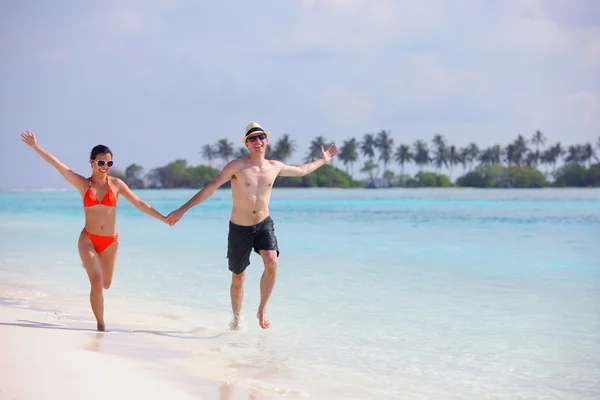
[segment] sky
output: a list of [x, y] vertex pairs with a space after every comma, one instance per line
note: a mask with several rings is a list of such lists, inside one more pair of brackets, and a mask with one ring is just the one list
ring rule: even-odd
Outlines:
[[123, 169], [135, 161], [147, 172], [177, 159], [186, 159], [190, 165], [202, 164], [201, 147], [227, 137], [238, 149], [247, 124], [255, 120], [271, 133], [271, 144], [286, 132], [296, 142], [297, 150], [289, 164], [301, 164], [311, 140], [320, 135], [341, 147], [344, 140], [389, 129], [395, 146], [443, 134], [451, 144], [505, 145], [521, 134], [529, 138], [539, 128], [552, 144], [559, 141], [565, 145], [596, 141], [600, 133], [600, 8], [594, 0], [285, 0], [224, 1], [179, 0], [33, 1], [0, 1], [0, 159], [0, 188], [69, 188], [69, 184], [34, 152], [20, 141], [19, 132], [27, 128], [35, 133], [40, 144], [75, 171], [88, 177], [90, 149], [97, 144], [107, 144], [114, 152], [115, 167]]

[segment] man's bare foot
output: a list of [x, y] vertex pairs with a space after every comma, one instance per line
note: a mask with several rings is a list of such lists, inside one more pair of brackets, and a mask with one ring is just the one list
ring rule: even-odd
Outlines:
[[257, 312], [257, 317], [259, 321], [259, 324], [261, 328], [266, 329], [270, 328], [270, 322], [266, 315], [265, 311], [264, 310], [262, 311], [259, 310], [258, 314]]
[[97, 325], [97, 330], [100, 332], [104, 332], [106, 331], [105, 324], [106, 323], [102, 323], [98, 322]]
[[232, 321], [231, 321], [229, 326], [230, 328], [230, 330], [237, 331], [242, 329], [242, 323], [240, 317], [235, 317], [235, 315]]

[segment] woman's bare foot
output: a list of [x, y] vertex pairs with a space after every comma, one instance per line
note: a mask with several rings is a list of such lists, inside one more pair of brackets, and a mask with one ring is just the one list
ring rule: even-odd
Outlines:
[[105, 332], [106, 331], [105, 324], [104, 322], [100, 323], [99, 321], [97, 324], [97, 330], [101, 332]]
[[270, 322], [266, 315], [266, 314], [265, 310], [260, 311], [259, 309], [259, 311], [257, 314], [257, 319], [258, 317], [260, 327], [264, 329], [268, 329], [270, 326]]

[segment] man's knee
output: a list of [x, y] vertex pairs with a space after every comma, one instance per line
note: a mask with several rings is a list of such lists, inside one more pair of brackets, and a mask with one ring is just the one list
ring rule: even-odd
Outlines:
[[276, 269], [277, 265], [277, 252], [273, 251], [265, 254], [264, 254], [263, 258], [265, 269], [272, 270]]
[[237, 287], [242, 287], [245, 279], [246, 271], [245, 271], [240, 274], [238, 274], [232, 273], [232, 286]]
[[111, 280], [104, 280], [103, 284], [103, 288], [105, 289], [109, 289], [111, 285]]

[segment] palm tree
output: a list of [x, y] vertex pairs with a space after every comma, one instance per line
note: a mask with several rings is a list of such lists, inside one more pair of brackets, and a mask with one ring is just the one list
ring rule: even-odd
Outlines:
[[379, 166], [371, 160], [367, 160], [360, 172], [364, 172], [368, 173], [371, 180], [371, 184], [374, 185], [374, 182], [378, 174], [378, 170]]
[[545, 145], [546, 141], [547, 140], [545, 136], [540, 130], [536, 130], [531, 139], [531, 143], [537, 147], [539, 152], [541, 146]]
[[[340, 160], [342, 160], [344, 165], [350, 164], [351, 171], [351, 175], [353, 175], [353, 167], [354, 163], [358, 160], [357, 143], [356, 138], [353, 137], [349, 140], [345, 140], [340, 150], [339, 155]], [[346, 172], [348, 172], [348, 168], [346, 166]]]
[[265, 150], [265, 158], [268, 159], [273, 159], [273, 150], [271, 146], [269, 145], [268, 144]]
[[457, 149], [455, 145], [451, 145], [447, 151], [447, 157], [449, 165], [449, 178], [451, 182], [452, 180], [452, 170], [454, 165], [457, 165], [463, 163], [462, 155]]
[[393, 147], [393, 138], [390, 137], [390, 131], [381, 130], [377, 135], [375, 142], [375, 146], [379, 151], [380, 155], [378, 160], [383, 161], [383, 166], [384, 174], [387, 170], [387, 166], [390, 161], [392, 157]]
[[225, 138], [218, 140], [217, 146], [217, 150], [216, 151], [218, 155], [224, 162], [225, 165], [233, 155], [233, 144], [230, 142]]
[[[296, 148], [296, 145], [294, 140], [290, 138], [288, 134], [284, 134], [276, 143], [273, 150], [272, 157], [277, 160], [284, 162], [291, 157]], [[319, 155], [320, 157], [320, 150]]]
[[465, 169], [471, 169], [474, 161], [478, 160], [480, 153], [478, 146], [474, 143], [470, 143], [467, 147], [463, 148], [460, 152], [461, 162]]
[[567, 150], [567, 154], [565, 158], [565, 162], [570, 163], [578, 163], [583, 160], [582, 159], [582, 146], [580, 145], [570, 145]]
[[534, 169], [538, 167], [537, 166], [541, 159], [541, 154], [539, 150], [534, 150], [536, 151], [529, 151], [526, 156], [524, 162], [525, 165], [529, 167]]
[[506, 147], [505, 152], [506, 156], [504, 160], [510, 166], [515, 162], [514, 160], [516, 156], [515, 153], [515, 146], [514, 144], [510, 144]]
[[563, 156], [565, 152], [560, 143], [557, 143], [553, 146], [552, 146], [542, 153], [541, 160], [542, 162], [552, 166], [552, 173], [556, 172], [556, 164], [559, 159]]
[[444, 165], [448, 168], [448, 163], [447, 148], [446, 141], [443, 135], [437, 134], [433, 138], [432, 142], [435, 148], [433, 159], [434, 164], [436, 167], [437, 173], [440, 174], [441, 166]]
[[479, 160], [481, 164], [490, 164], [494, 165], [501, 164], [502, 153], [503, 155], [502, 149], [500, 145], [495, 145], [488, 148], [481, 152], [479, 156]]
[[538, 128], [533, 135], [530, 142], [536, 147], [536, 151], [529, 151], [525, 158], [525, 164], [530, 167], [535, 169], [542, 159], [542, 154], [541, 147], [545, 144], [547, 140], [544, 134]]
[[360, 148], [363, 156], [367, 158], [372, 161], [375, 155], [374, 150], [376, 146], [375, 140], [373, 134], [369, 133], [368, 133], [363, 136], [363, 140], [360, 144]]
[[[553, 156], [552, 148], [547, 148], [549, 149], [544, 150], [540, 157], [540, 164], [546, 164], [550, 166], [551, 165], [556, 163], [557, 158]], [[549, 170], [543, 173], [547, 176], [549, 174]]]
[[490, 147], [485, 149], [480, 153], [479, 158], [479, 160], [481, 164], [493, 164], [492, 159], [492, 148]]
[[426, 143], [422, 140], [417, 140], [413, 145], [414, 149], [415, 147], [414, 160], [415, 164], [419, 166], [419, 171], [422, 171], [424, 166], [426, 166], [431, 160], [429, 156], [429, 150]]
[[501, 164], [501, 158], [503, 153], [500, 145], [493, 145], [491, 149], [492, 163], [497, 165]]
[[405, 163], [410, 163], [413, 159], [413, 155], [410, 150], [409, 146], [405, 144], [401, 144], [397, 149], [394, 155], [395, 159], [395, 161], [399, 163], [401, 167], [401, 175], [404, 175], [404, 167]]
[[317, 136], [310, 144], [309, 150], [305, 159], [305, 162], [311, 162], [317, 159], [321, 158], [321, 147], [325, 147], [326, 145], [326, 141], [324, 137], [322, 136]]
[[233, 156], [235, 158], [241, 158], [245, 157], [249, 155], [249, 152], [246, 146], [240, 146]]
[[591, 143], [587, 143], [581, 146], [581, 160], [585, 166], [586, 165], [589, 164], [590, 167], [593, 159], [598, 159], [596, 155], [593, 147]]
[[505, 160], [509, 166], [513, 164], [519, 166], [523, 163], [525, 156], [527, 152], [527, 148], [526, 141], [522, 135], [519, 135], [517, 139], [506, 147]]
[[209, 144], [205, 144], [202, 148], [201, 154], [203, 159], [207, 160], [210, 166], [211, 165], [212, 165], [211, 161], [216, 157], [216, 149], [215, 149]]
[[394, 177], [394, 172], [390, 170], [386, 170], [383, 175], [383, 177], [388, 183], [392, 181]]

